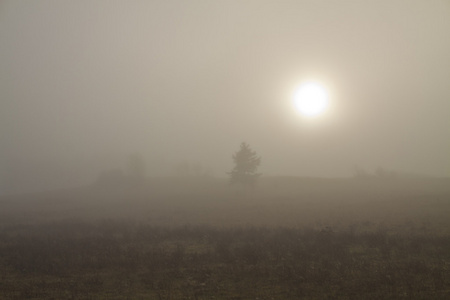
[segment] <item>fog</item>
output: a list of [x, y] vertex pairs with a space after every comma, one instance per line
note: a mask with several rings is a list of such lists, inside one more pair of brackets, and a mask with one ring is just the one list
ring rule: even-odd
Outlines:
[[[262, 158], [260, 170], [264, 175], [285, 175], [323, 177], [351, 177], [355, 166], [372, 171], [379, 166], [399, 173], [450, 177], [450, 2], [444, 1], [195, 1], [16, 1], [0, 2], [0, 194], [82, 185], [91, 182], [104, 170], [125, 168], [128, 156], [138, 152], [145, 159], [147, 176], [173, 176], [181, 163], [200, 166], [212, 176], [225, 177], [232, 167], [232, 155], [245, 140]], [[300, 116], [292, 107], [292, 92], [303, 80], [319, 80], [330, 92], [330, 107], [324, 115], [312, 120]]]

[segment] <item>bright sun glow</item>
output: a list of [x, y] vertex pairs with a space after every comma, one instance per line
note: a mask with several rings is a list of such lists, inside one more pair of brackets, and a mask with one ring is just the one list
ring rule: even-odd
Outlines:
[[294, 95], [294, 102], [295, 106], [300, 113], [305, 116], [309, 117], [313, 117], [318, 116], [323, 113], [326, 109], [328, 105], [328, 95], [327, 91], [323, 86], [318, 83], [314, 82], [308, 82], [301, 85], [297, 90]]

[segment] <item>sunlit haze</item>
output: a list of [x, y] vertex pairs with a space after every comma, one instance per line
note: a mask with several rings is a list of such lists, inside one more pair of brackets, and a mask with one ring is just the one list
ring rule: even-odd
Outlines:
[[328, 105], [328, 93], [324, 86], [316, 82], [308, 82], [303, 84], [299, 87], [295, 93], [294, 98], [295, 105], [299, 112], [303, 115], [309, 117], [315, 117], [323, 113], [326, 109]]
[[[186, 165], [217, 178], [226, 177], [232, 166], [231, 156], [241, 142], [247, 142], [262, 158], [260, 172], [266, 176], [286, 175], [320, 177], [350, 177], [356, 166], [370, 173], [379, 168], [416, 176], [450, 176], [450, 37], [450, 3], [444, 0], [316, 1], [289, 0], [205, 1], [11, 1], [0, 2], [0, 193], [41, 190], [91, 183], [103, 171], [112, 169], [125, 170], [128, 156], [138, 153], [145, 160], [147, 177], [176, 176]], [[301, 84], [311, 81], [316, 83], [300, 89]], [[297, 99], [293, 100], [293, 92], [299, 89]]]

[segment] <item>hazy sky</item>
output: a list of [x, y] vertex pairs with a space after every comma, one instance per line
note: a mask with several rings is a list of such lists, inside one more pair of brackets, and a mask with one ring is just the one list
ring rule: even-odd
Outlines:
[[[450, 177], [450, 0], [307, 1], [61, 1], [0, 1], [0, 158], [4, 187], [20, 179], [17, 169], [55, 168], [76, 180], [105, 167], [122, 167], [130, 153], [139, 152], [146, 158], [150, 175], [167, 174], [177, 162], [200, 163], [212, 169], [217, 177], [232, 169], [231, 155], [244, 140], [262, 157], [261, 172], [270, 175], [350, 176], [355, 165], [371, 170], [379, 166], [399, 171]], [[306, 120], [294, 111], [291, 94], [303, 80], [317, 80], [327, 87], [331, 95], [329, 111], [315, 120]]]

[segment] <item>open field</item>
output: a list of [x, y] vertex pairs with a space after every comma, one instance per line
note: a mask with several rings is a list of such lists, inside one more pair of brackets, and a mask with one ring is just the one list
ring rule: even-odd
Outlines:
[[449, 299], [450, 292], [450, 179], [410, 179], [380, 180], [286, 178], [263, 178], [256, 190], [248, 191], [228, 187], [224, 180], [187, 178], [153, 179], [141, 187], [123, 186], [98, 186], [28, 195], [6, 196], [0, 199], [0, 292], [2, 299]]

